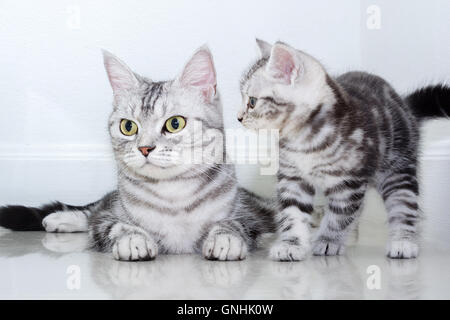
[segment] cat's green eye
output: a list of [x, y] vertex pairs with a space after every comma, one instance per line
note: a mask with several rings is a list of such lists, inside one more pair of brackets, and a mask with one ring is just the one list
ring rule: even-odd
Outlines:
[[175, 116], [168, 119], [165, 124], [165, 130], [171, 133], [175, 133], [181, 131], [185, 126], [186, 125], [186, 121], [184, 117], [180, 116]]
[[254, 108], [256, 106], [257, 98], [253, 97], [249, 97], [247, 106], [250, 108]]
[[122, 119], [120, 123], [120, 129], [121, 133], [127, 136], [131, 136], [136, 134], [138, 130], [138, 128], [135, 122], [132, 121], [127, 119]]

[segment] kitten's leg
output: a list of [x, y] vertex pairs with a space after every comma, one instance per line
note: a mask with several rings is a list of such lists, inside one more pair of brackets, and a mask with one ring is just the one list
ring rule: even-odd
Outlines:
[[105, 252], [112, 252], [115, 259], [125, 261], [140, 261], [151, 260], [155, 258], [158, 252], [158, 245], [152, 236], [142, 228], [128, 224], [119, 220], [116, 215], [103, 211], [105, 212], [96, 212], [91, 219], [89, 225], [89, 233], [94, 246], [99, 250]]
[[413, 258], [417, 257], [419, 251], [418, 240], [418, 224], [420, 220], [420, 212], [418, 206], [418, 196], [419, 190], [415, 172], [415, 169], [408, 169], [404, 170], [400, 170], [387, 176], [379, 186], [380, 192], [384, 200], [388, 216], [389, 232], [389, 242], [387, 248], [387, 256], [391, 258]]
[[345, 244], [349, 232], [353, 228], [357, 227], [358, 219], [361, 212], [365, 193], [367, 187], [365, 181], [351, 180], [353, 181], [345, 181], [325, 191], [328, 200], [328, 204], [325, 215], [318, 230], [314, 245], [313, 252], [314, 255], [338, 255], [343, 253], [345, 249]]
[[346, 242], [346, 246], [353, 246], [357, 244], [359, 237], [359, 220], [357, 220], [353, 223], [352, 223], [348, 232], [348, 234]]
[[299, 177], [292, 177], [280, 176], [277, 188], [278, 198], [281, 211], [277, 214], [278, 232], [278, 237], [275, 243], [270, 250], [270, 256], [273, 260], [286, 261], [297, 261], [305, 259], [310, 250], [310, 232], [311, 215], [313, 212], [313, 203], [315, 191], [311, 185]]
[[249, 242], [245, 234], [245, 230], [238, 220], [230, 221], [218, 223], [213, 226], [204, 240], [202, 251], [204, 257], [209, 260], [219, 260], [223, 261], [242, 260], [247, 256], [248, 248], [247, 242]]

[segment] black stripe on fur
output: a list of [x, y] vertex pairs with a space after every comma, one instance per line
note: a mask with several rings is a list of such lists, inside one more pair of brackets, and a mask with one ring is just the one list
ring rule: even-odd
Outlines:
[[432, 86], [428, 86], [417, 90], [406, 97], [406, 101], [412, 110], [416, 117], [420, 120], [430, 119], [440, 117], [450, 117], [450, 87], [442, 84]]
[[41, 231], [45, 230], [42, 224], [42, 220], [48, 215], [54, 212], [64, 210], [65, 206], [59, 202], [55, 202], [48, 204], [41, 207], [29, 207], [14, 205], [10, 206], [0, 207], [0, 226], [6, 228], [10, 229], [14, 231]]

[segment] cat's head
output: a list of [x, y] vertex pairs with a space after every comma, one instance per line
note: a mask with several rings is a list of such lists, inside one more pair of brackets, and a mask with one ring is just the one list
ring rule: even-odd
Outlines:
[[222, 147], [223, 141], [218, 137], [210, 137], [211, 131], [223, 132], [222, 108], [216, 89], [216, 74], [212, 56], [208, 48], [203, 46], [194, 53], [181, 72], [173, 81], [153, 81], [135, 73], [120, 60], [109, 52], [103, 51], [104, 63], [114, 96], [112, 113], [109, 120], [109, 130], [116, 160], [120, 170], [129, 170], [139, 175], [156, 179], [167, 178], [195, 171], [200, 164], [211, 160], [211, 150]]
[[306, 53], [299, 51], [284, 43], [278, 42], [272, 45], [257, 38], [257, 42], [261, 56], [244, 74], [241, 80], [242, 105], [238, 113], [238, 119], [246, 127], [250, 129], [279, 129], [281, 136], [286, 135], [299, 126], [320, 104], [328, 99], [333, 99], [333, 94], [326, 82], [327, 75], [324, 69], [318, 61]]

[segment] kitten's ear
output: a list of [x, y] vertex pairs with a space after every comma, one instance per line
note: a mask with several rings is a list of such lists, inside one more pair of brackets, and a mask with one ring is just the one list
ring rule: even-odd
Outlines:
[[196, 88], [200, 90], [207, 103], [211, 102], [216, 93], [216, 73], [211, 52], [205, 45], [198, 49], [187, 63], [177, 80], [180, 86], [187, 88]]
[[112, 88], [115, 95], [127, 90], [134, 88], [138, 85], [138, 80], [134, 74], [128, 66], [118, 58], [106, 50], [102, 50], [105, 68]]
[[301, 63], [297, 53], [294, 49], [284, 44], [280, 43], [276, 43], [272, 48], [269, 60], [266, 67], [266, 70], [271, 77], [281, 80], [287, 84], [292, 84], [296, 80], [300, 73]]
[[256, 42], [260, 51], [261, 57], [265, 58], [270, 56], [272, 45], [269, 43], [263, 40], [256, 38]]

